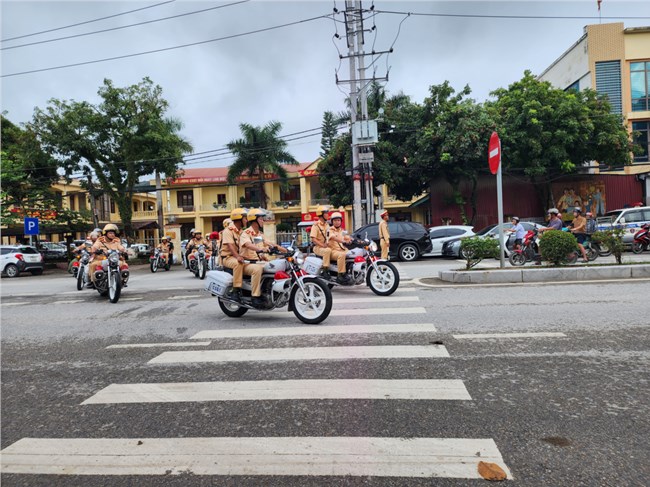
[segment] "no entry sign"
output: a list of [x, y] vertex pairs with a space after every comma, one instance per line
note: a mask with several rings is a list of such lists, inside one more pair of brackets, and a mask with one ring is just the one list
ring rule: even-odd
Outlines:
[[493, 132], [491, 136], [489, 141], [488, 152], [488, 159], [490, 170], [492, 174], [497, 174], [497, 172], [501, 162], [501, 147], [500, 140], [497, 133]]

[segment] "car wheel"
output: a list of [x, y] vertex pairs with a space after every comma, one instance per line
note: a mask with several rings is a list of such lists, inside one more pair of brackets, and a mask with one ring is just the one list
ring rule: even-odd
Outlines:
[[4, 272], [8, 278], [13, 278], [17, 276], [18, 276], [19, 272], [18, 267], [13, 264], [9, 264], [5, 267]]
[[400, 260], [408, 262], [416, 260], [419, 256], [419, 251], [416, 245], [408, 243], [401, 246], [398, 253]]

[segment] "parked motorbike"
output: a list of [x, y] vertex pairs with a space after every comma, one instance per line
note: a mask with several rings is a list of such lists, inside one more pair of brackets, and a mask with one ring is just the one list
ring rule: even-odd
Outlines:
[[632, 248], [632, 252], [636, 254], [642, 253], [644, 251], [650, 249], [650, 224], [645, 224], [635, 233]]
[[193, 273], [197, 277], [202, 280], [206, 277], [206, 274], [208, 265], [206, 255], [206, 250], [204, 245], [199, 245], [196, 252], [189, 255], [188, 260], [188, 270]]
[[219, 305], [224, 314], [230, 317], [241, 317], [250, 309], [256, 309], [266, 311], [287, 306], [300, 321], [309, 324], [319, 324], [329, 316], [332, 305], [332, 294], [326, 283], [319, 278], [307, 276], [300, 267], [303, 262], [303, 255], [291, 245], [286, 253], [279, 250], [272, 249], [268, 253], [279, 257], [264, 263], [264, 270], [261, 281], [261, 297], [265, 304], [255, 307], [252, 303], [250, 279], [244, 277], [241, 300], [231, 299], [233, 277], [231, 269], [226, 268], [208, 272], [205, 286], [205, 290], [218, 298]]
[[[120, 253], [116, 250], [110, 250], [107, 255], [107, 258], [101, 262], [94, 272], [94, 286], [101, 296], [108, 296], [111, 303], [117, 303], [120, 297], [122, 288], [126, 286], [129, 278], [128, 264], [120, 265]], [[103, 254], [99, 250], [98, 255]]]
[[82, 290], [86, 284], [91, 280], [88, 274], [88, 268], [90, 260], [90, 255], [84, 248], [80, 253], [78, 260], [73, 261], [73, 276], [75, 277], [77, 290]]
[[399, 286], [400, 279], [399, 273], [394, 265], [388, 261], [379, 259], [375, 254], [378, 245], [373, 241], [366, 238], [365, 240], [355, 239], [346, 246], [350, 249], [346, 256], [346, 274], [348, 278], [345, 283], [339, 283], [337, 279], [338, 271], [336, 262], [330, 264], [326, 277], [320, 274], [322, 266], [322, 258], [315, 255], [310, 255], [304, 260], [303, 269], [310, 275], [325, 277], [330, 288], [338, 285], [345, 286], [367, 285], [376, 295], [385, 296], [393, 294]]
[[528, 231], [525, 235], [521, 247], [518, 249], [513, 249], [508, 258], [511, 265], [516, 266], [523, 266], [526, 262], [533, 261], [539, 252], [538, 240], [538, 231], [534, 229]]
[[[150, 258], [150, 268], [152, 273], [155, 273], [159, 268], [163, 268], [167, 271], [171, 270], [170, 269], [170, 264], [169, 260], [165, 260], [160, 249], [156, 248], [154, 252]], [[171, 260], [171, 253], [169, 258]]]

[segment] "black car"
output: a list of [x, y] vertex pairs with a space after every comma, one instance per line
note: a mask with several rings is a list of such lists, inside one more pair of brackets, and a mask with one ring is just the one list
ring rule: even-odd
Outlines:
[[[429, 233], [423, 225], [418, 223], [402, 221], [396, 222], [388, 222], [390, 237], [390, 243], [389, 254], [391, 258], [395, 257], [403, 261], [413, 261], [419, 258], [423, 254], [430, 252], [432, 248], [431, 241], [429, 237]], [[376, 242], [379, 247], [380, 243], [378, 228], [378, 223], [374, 223], [362, 227], [354, 232], [354, 237], [362, 239], [366, 237]]]

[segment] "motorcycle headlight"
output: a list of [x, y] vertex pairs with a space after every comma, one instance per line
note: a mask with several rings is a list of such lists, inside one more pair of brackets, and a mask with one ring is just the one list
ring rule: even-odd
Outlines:
[[300, 252], [299, 252], [295, 254], [294, 259], [295, 257], [295, 262], [299, 265], [303, 265], [305, 260], [304, 254]]
[[110, 263], [115, 264], [119, 262], [119, 256], [117, 253], [113, 253], [108, 258]]
[[376, 243], [377, 242], [371, 241], [369, 245], [370, 250], [374, 252], [376, 252], [378, 249], [378, 247]]

